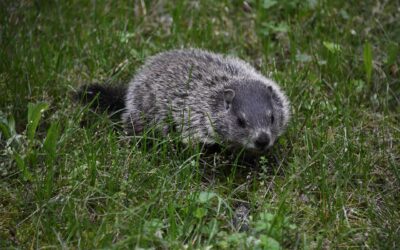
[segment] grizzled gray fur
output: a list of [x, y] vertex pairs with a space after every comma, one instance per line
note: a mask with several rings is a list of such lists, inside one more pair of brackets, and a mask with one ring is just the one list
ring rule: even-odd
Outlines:
[[239, 59], [196, 49], [166, 51], [149, 58], [139, 70], [129, 85], [116, 86], [93, 84], [83, 87], [75, 96], [86, 103], [95, 104], [97, 109], [112, 111], [114, 115], [122, 111], [122, 119], [127, 131], [134, 134], [140, 134], [147, 126], [154, 126], [165, 134], [172, 130], [180, 132], [185, 143], [192, 142], [207, 144], [216, 144], [221, 143], [231, 147], [243, 147], [251, 151], [262, 152], [273, 145], [279, 135], [283, 133], [290, 118], [289, 101], [278, 85], [271, 80], [263, 76], [247, 63]]
[[[251, 150], [263, 151], [272, 146], [278, 136], [282, 134], [290, 118], [289, 101], [278, 85], [271, 80], [263, 76], [247, 63], [239, 59], [196, 49], [185, 49], [165, 52], [150, 57], [140, 69], [129, 84], [125, 97], [125, 107], [122, 118], [127, 130], [136, 134], [142, 132], [145, 126], [154, 125], [165, 133], [172, 129], [181, 132], [185, 142], [193, 141], [208, 144], [213, 144], [221, 142], [229, 146], [244, 147]], [[172, 119], [174, 128], [167, 121]]]

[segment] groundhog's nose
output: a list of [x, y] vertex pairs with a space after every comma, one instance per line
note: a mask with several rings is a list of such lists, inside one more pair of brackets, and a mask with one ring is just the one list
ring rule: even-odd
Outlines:
[[266, 133], [261, 133], [255, 141], [255, 144], [258, 149], [264, 149], [268, 146], [270, 142], [270, 138], [268, 134]]

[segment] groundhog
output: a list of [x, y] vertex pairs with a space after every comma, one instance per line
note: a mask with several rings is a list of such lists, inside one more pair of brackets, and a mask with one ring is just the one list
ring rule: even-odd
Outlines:
[[136, 135], [142, 133], [145, 127], [154, 126], [164, 134], [172, 130], [182, 133], [183, 143], [194, 142], [208, 145], [219, 144], [224, 144], [230, 147], [239, 147], [258, 152], [263, 152], [272, 146], [277, 139], [284, 131], [290, 118], [289, 103], [288, 98], [276, 83], [257, 72], [252, 66], [240, 59], [197, 49], [184, 49], [163, 52], [148, 58], [127, 86], [113, 86], [94, 84], [82, 87], [78, 95], [87, 101], [97, 97], [99, 107], [111, 111], [120, 110], [123, 123], [127, 132]]

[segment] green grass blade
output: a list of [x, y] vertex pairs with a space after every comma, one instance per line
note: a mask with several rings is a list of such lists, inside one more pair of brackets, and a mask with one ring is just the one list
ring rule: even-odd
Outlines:
[[58, 123], [52, 123], [47, 133], [43, 146], [48, 155], [51, 159], [55, 159], [56, 155], [56, 148], [60, 131], [60, 128]]
[[39, 103], [35, 104], [33, 103], [29, 103], [28, 106], [28, 116], [27, 135], [29, 140], [32, 141], [34, 138], [36, 131], [38, 125], [41, 118], [41, 114], [48, 109], [48, 104], [46, 103]]
[[56, 159], [57, 151], [56, 153], [57, 144], [60, 132], [60, 128], [59, 123], [56, 122], [51, 124], [49, 129], [48, 130], [47, 135], [43, 144], [43, 147], [47, 154], [47, 159], [46, 163], [47, 169], [44, 185], [44, 193], [46, 198], [50, 197], [53, 191], [54, 181], [54, 168], [55, 170], [54, 161]]
[[368, 42], [364, 44], [363, 55], [364, 66], [366, 74], [366, 79], [367, 83], [370, 83], [372, 74], [373, 64], [372, 51], [372, 47], [370, 43]]
[[0, 122], [0, 133], [4, 136], [6, 140], [10, 138], [11, 136], [11, 134], [8, 121], [4, 119], [1, 119]]
[[25, 181], [30, 180], [32, 179], [32, 175], [28, 169], [26, 164], [24, 160], [21, 155], [15, 152], [14, 152], [13, 156], [17, 166], [22, 173], [23, 177]]

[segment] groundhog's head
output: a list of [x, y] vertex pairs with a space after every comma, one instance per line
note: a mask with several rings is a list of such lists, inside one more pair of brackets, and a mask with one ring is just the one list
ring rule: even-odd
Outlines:
[[233, 82], [224, 87], [223, 91], [219, 94], [222, 95], [223, 103], [220, 108], [224, 110], [219, 112], [219, 117], [216, 128], [220, 135], [227, 141], [243, 147], [247, 149], [256, 151], [263, 152], [273, 145], [277, 138], [284, 130], [288, 121], [287, 101], [283, 99], [282, 95], [278, 94], [276, 89], [261, 82], [252, 80], [242, 80]]

